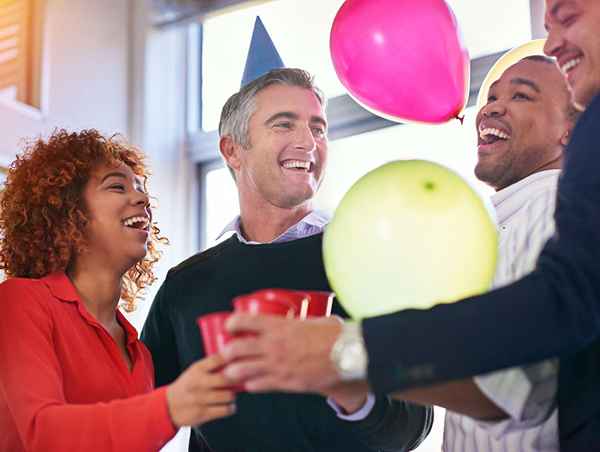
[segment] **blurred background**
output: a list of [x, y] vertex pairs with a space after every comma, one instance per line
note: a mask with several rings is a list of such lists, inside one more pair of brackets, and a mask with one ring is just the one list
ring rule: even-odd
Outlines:
[[[375, 116], [358, 106], [347, 94], [335, 74], [329, 54], [329, 33], [332, 21], [344, 0], [0, 0], [0, 185], [3, 171], [27, 139], [46, 135], [57, 127], [73, 130], [96, 128], [105, 134], [120, 133], [147, 153], [153, 174], [150, 187], [158, 206], [154, 211], [162, 231], [171, 239], [157, 273], [161, 281], [169, 268], [185, 258], [215, 243], [217, 235], [239, 210], [235, 186], [218, 153], [216, 129], [221, 107], [227, 98], [239, 88], [255, 18], [259, 14], [287, 66], [308, 69], [329, 98], [330, 144], [328, 172], [316, 201], [317, 208], [333, 211], [347, 189], [362, 175], [380, 165], [394, 159], [419, 158], [435, 161], [454, 169], [486, 197], [491, 191], [473, 177], [473, 169], [476, 161], [475, 102], [478, 89], [489, 68], [504, 51], [531, 38], [543, 37], [543, 0], [448, 0], [456, 15], [471, 57], [471, 93], [463, 124], [456, 120], [442, 126], [396, 124]], [[440, 451], [443, 417], [442, 409], [437, 410], [434, 430], [419, 452]], [[129, 318], [140, 330], [158, 284]], [[164, 450], [173, 452], [187, 450], [185, 429]]]

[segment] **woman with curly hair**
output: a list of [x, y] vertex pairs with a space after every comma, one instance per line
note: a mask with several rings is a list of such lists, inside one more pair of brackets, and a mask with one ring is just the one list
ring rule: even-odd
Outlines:
[[0, 268], [8, 278], [0, 288], [0, 451], [154, 451], [159, 449], [184, 425], [194, 425], [231, 414], [234, 409], [232, 392], [224, 389], [228, 382], [216, 370], [224, 364], [220, 356], [209, 357], [192, 365], [171, 385], [153, 391], [153, 367], [149, 352], [137, 338], [137, 333], [117, 308], [122, 299], [125, 309], [132, 310], [140, 291], [154, 280], [152, 267], [159, 257], [157, 243], [164, 241], [152, 219], [146, 187], [147, 172], [140, 152], [116, 138], [105, 138], [93, 129], [72, 134], [60, 129], [48, 139], [33, 142], [11, 166], [0, 202]]

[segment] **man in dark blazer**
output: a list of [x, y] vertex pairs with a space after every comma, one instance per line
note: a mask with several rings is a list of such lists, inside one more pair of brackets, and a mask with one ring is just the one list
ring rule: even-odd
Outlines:
[[254, 330], [259, 336], [231, 343], [226, 355], [230, 359], [254, 354], [253, 359], [231, 364], [225, 372], [232, 378], [249, 380], [247, 386], [252, 392], [275, 389], [295, 391], [318, 391], [325, 387], [353, 380], [357, 386], [366, 378], [372, 391], [393, 393], [409, 399], [420, 387], [558, 356], [562, 357], [559, 384], [559, 421], [562, 451], [600, 451], [600, 38], [600, 2], [596, 0], [546, 0], [546, 25], [549, 35], [544, 52], [556, 58], [572, 90], [574, 101], [585, 110], [577, 124], [566, 152], [563, 174], [559, 183], [556, 213], [556, 234], [548, 242], [538, 260], [535, 271], [511, 285], [453, 304], [439, 305], [429, 310], [410, 310], [365, 320], [359, 324], [338, 325], [333, 322], [299, 322], [236, 315], [229, 324], [231, 330]]

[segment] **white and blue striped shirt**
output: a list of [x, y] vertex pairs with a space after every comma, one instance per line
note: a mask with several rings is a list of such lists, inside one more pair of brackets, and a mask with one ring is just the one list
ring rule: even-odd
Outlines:
[[[443, 452], [546, 452], [559, 451], [558, 434], [558, 413], [555, 400], [558, 372], [558, 361], [554, 359], [523, 367], [518, 367], [475, 377], [474, 381], [485, 395], [508, 414], [508, 419], [498, 422], [483, 422], [447, 410], [445, 421]], [[538, 256], [546, 241], [554, 233], [554, 211], [559, 170], [549, 170], [536, 173], [498, 192], [491, 198], [496, 209], [499, 227], [499, 259], [493, 287], [500, 287], [520, 278], [534, 269]], [[510, 329], [510, 324], [501, 326]]]
[[[317, 210], [312, 211], [299, 221], [269, 243], [281, 243], [291, 241], [321, 233], [330, 220], [330, 217], [327, 213]], [[246, 240], [241, 231], [241, 219], [239, 215], [226, 225], [217, 238], [218, 241], [228, 233], [233, 232], [241, 243], [254, 245], [263, 243]]]

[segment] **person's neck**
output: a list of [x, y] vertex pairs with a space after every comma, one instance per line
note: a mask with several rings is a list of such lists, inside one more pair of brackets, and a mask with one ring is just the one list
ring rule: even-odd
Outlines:
[[116, 322], [116, 310], [120, 299], [121, 291], [121, 282], [122, 274], [117, 271], [108, 269], [106, 265], [100, 267], [89, 259], [84, 260], [78, 260], [67, 272], [68, 276], [75, 287], [83, 303], [89, 312], [98, 322], [106, 327], [112, 325]]
[[497, 186], [495, 187], [495, 191], [498, 192], [515, 184], [537, 173], [549, 170], [560, 170], [562, 167], [562, 155], [561, 155], [550, 161], [546, 162], [538, 167], [539, 168], [534, 169], [528, 173], [523, 175], [517, 179]]
[[281, 208], [271, 205], [265, 205], [260, 208], [240, 205], [240, 227], [242, 234], [246, 240], [261, 243], [268, 243], [274, 240], [286, 231], [291, 227], [296, 224], [312, 211], [312, 206], [310, 202], [307, 202], [302, 205], [287, 209]]
[[550, 170], [559, 170], [562, 168], [563, 158], [562, 154], [560, 154], [554, 159], [550, 161], [545, 163], [538, 168], [529, 175], [534, 174], [540, 172]]

